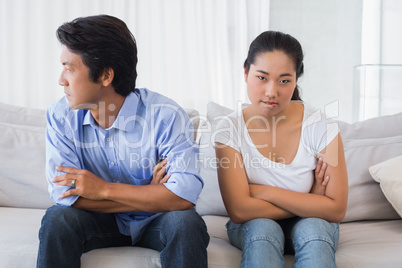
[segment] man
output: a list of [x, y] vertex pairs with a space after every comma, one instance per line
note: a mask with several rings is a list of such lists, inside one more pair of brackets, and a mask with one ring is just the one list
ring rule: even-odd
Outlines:
[[198, 148], [192, 139], [191, 124], [183, 109], [170, 99], [146, 89], [135, 89], [137, 54], [135, 39], [123, 21], [107, 15], [101, 15], [76, 19], [59, 27], [56, 34], [63, 47], [60, 59], [63, 67], [59, 81], [66, 95], [47, 110], [46, 174], [51, 197], [57, 204], [46, 211], [39, 234], [40, 241], [37, 267], [79, 267], [81, 254], [97, 248], [135, 245], [159, 250], [162, 267], [207, 267], [207, 255], [206, 250], [209, 240], [205, 224], [193, 208], [203, 185], [196, 162]]

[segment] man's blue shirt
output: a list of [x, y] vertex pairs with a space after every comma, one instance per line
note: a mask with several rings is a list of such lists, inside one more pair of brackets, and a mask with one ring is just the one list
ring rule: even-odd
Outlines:
[[[85, 169], [110, 182], [137, 185], [147, 185], [152, 180], [153, 168], [163, 158], [168, 158], [167, 172], [171, 172], [171, 177], [164, 185], [176, 195], [195, 204], [203, 186], [203, 182], [199, 174], [198, 155], [198, 148], [193, 139], [193, 127], [185, 111], [173, 101], [157, 93], [144, 89], [137, 89], [126, 98], [113, 125], [107, 129], [100, 128], [89, 111], [85, 109], [73, 110], [69, 108], [68, 101], [64, 97], [47, 109], [46, 154], [46, 175], [49, 185], [48, 189], [52, 199], [59, 205], [70, 206], [77, 200], [79, 196], [72, 196], [61, 199], [60, 194], [70, 189], [70, 186], [55, 186], [50, 180], [64, 173], [55, 170], [56, 166], [64, 166]], [[139, 239], [142, 229], [154, 218], [160, 214], [144, 212], [115, 213], [118, 225], [121, 233], [132, 236], [133, 244]], [[109, 110], [115, 107], [104, 107]]]

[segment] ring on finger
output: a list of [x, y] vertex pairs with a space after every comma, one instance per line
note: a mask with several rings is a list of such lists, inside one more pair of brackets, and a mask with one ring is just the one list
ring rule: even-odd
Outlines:
[[74, 188], [75, 188], [76, 180], [77, 179], [73, 179], [72, 181], [72, 185], [70, 185]]

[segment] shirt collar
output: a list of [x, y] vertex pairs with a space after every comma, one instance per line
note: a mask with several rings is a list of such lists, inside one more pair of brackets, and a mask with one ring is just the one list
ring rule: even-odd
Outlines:
[[83, 121], [83, 125], [91, 125], [92, 127], [97, 126], [97, 124], [92, 116], [91, 112], [88, 110], [83, 111], [85, 112], [85, 113]]
[[123, 131], [127, 131], [130, 132], [134, 131], [135, 127], [136, 117], [138, 105], [139, 101], [140, 101], [139, 96], [136, 92], [131, 92], [125, 99], [124, 103], [123, 104], [115, 121], [112, 126], [113, 129], [113, 127]]
[[[115, 128], [120, 130], [129, 132], [134, 131], [136, 118], [131, 118], [136, 116], [136, 111], [138, 106], [139, 98], [138, 94], [135, 92], [131, 92], [125, 99], [117, 117], [114, 123], [109, 129]], [[95, 128], [99, 127], [95, 121], [90, 111], [87, 110], [83, 120], [83, 125], [90, 125]]]

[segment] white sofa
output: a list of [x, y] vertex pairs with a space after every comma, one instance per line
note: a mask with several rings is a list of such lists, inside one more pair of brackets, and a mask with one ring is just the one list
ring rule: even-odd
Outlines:
[[[402, 154], [402, 114], [376, 118], [353, 124], [338, 122], [344, 142], [349, 181], [349, 197], [347, 214], [340, 226], [340, 238], [335, 259], [338, 267], [402, 267], [402, 169], [402, 157], [396, 158]], [[45, 111], [0, 104], [0, 267], [35, 267], [38, 244], [38, 232], [41, 220], [47, 207], [53, 205], [49, 197], [44, 173], [45, 163]], [[209, 103], [206, 116], [199, 116], [196, 110], [186, 110], [197, 128], [197, 141], [200, 146], [200, 156], [201, 174], [206, 184], [197, 203], [197, 211], [204, 217], [211, 238], [208, 250], [208, 259], [209, 267], [239, 267], [242, 253], [228, 242], [225, 226], [228, 218], [221, 199], [217, 182], [214, 150], [212, 146], [214, 129], [219, 116], [229, 113], [231, 110], [214, 103]], [[82, 267], [160, 267], [159, 253], [153, 250], [136, 247], [120, 247], [94, 250], [82, 255]], [[286, 255], [286, 267], [293, 267], [294, 257]]]

